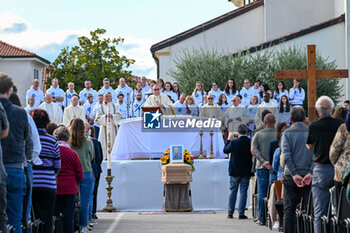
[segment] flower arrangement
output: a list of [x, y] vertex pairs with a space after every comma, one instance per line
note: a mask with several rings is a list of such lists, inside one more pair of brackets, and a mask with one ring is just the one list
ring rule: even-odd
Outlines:
[[[184, 157], [184, 163], [190, 165], [192, 167], [192, 171], [196, 171], [195, 170], [193, 163], [194, 165], [194, 159], [190, 152], [186, 150], [183, 151]], [[169, 164], [170, 162], [170, 148], [163, 152], [163, 156], [160, 159], [161, 164], [164, 165]]]

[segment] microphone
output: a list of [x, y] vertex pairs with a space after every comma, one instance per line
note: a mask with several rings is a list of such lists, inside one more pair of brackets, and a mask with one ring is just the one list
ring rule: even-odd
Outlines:
[[152, 93], [148, 93], [144, 94], [147, 96], [155, 95]]

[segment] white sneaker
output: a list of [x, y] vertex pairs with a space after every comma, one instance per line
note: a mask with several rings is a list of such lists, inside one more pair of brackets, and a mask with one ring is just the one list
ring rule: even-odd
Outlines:
[[81, 233], [88, 233], [89, 231], [87, 227], [82, 227]]
[[272, 227], [274, 229], [279, 229], [279, 223], [277, 220]]

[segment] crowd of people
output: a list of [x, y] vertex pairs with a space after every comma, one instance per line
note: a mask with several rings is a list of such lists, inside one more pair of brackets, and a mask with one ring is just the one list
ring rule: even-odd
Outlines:
[[[38, 105], [27, 113], [22, 107], [13, 81], [7, 74], [0, 73], [0, 136], [1, 140], [0, 153], [0, 232], [7, 233], [10, 225], [16, 233], [25, 232], [30, 232], [35, 219], [40, 219], [41, 223], [37, 228], [41, 232], [74, 232], [78, 228], [85, 233], [96, 224], [96, 204], [103, 154], [101, 145], [95, 137], [93, 127], [86, 120], [79, 117], [78, 112], [72, 111], [73, 119], [67, 120], [70, 116], [68, 112], [63, 116], [66, 120], [55, 123], [49, 114], [54, 110], [47, 101], [46, 111]], [[71, 100], [72, 104], [65, 109], [74, 108], [76, 99], [72, 96]], [[52, 101], [53, 93], [45, 97]], [[55, 97], [57, 101], [62, 100]], [[35, 80], [33, 86], [37, 84]], [[79, 214], [76, 214], [78, 208]]]
[[[257, 199], [258, 213], [255, 221], [260, 225], [266, 225], [266, 218], [265, 213], [269, 213], [269, 217], [273, 222], [273, 228], [280, 228], [279, 216], [275, 207], [275, 203], [278, 196], [283, 200], [283, 231], [292, 233], [296, 232], [296, 208], [306, 208], [309, 198], [312, 197], [313, 215], [313, 225], [315, 233], [320, 233], [324, 232], [321, 222], [321, 218], [327, 215], [328, 205], [330, 198], [329, 190], [335, 186], [337, 200], [339, 200], [340, 191], [344, 186], [343, 182], [345, 171], [350, 169], [349, 159], [350, 127], [348, 108], [349, 101], [345, 101], [343, 106], [336, 109], [333, 100], [327, 96], [320, 96], [315, 105], [318, 120], [311, 123], [307, 121], [304, 109], [300, 106], [294, 106], [290, 111], [290, 125], [285, 122], [277, 123], [276, 118], [269, 110], [263, 110], [260, 116], [263, 123], [254, 130], [253, 137], [249, 138], [248, 134], [249, 128], [244, 124], [239, 124], [237, 128], [238, 135], [230, 134], [224, 149], [224, 153], [230, 154], [229, 172], [230, 180], [230, 192], [228, 212], [228, 218], [233, 218], [235, 208], [238, 189], [240, 190], [240, 198], [238, 206], [238, 219], [246, 219], [245, 208], [250, 179], [255, 175], [257, 184]], [[283, 183], [283, 192], [278, 191], [277, 184]], [[264, 198], [268, 199], [268, 205], [264, 205]], [[349, 205], [348, 202], [342, 205]]]

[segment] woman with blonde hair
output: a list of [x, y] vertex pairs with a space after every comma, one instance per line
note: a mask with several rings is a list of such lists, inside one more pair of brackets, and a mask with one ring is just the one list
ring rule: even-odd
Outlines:
[[84, 177], [80, 184], [80, 195], [81, 201], [80, 199], [81, 204], [80, 213], [80, 224], [82, 227], [82, 232], [88, 232], [87, 226], [88, 224], [88, 206], [90, 197], [93, 192], [94, 184], [94, 179], [92, 173], [92, 162], [94, 158], [93, 155], [94, 146], [92, 141], [86, 138], [84, 131], [85, 131], [85, 126], [83, 120], [77, 118], [72, 121], [70, 131], [71, 137], [69, 140], [69, 144], [72, 150], [73, 150], [77, 153], [81, 163], [84, 174]]
[[203, 103], [204, 95], [208, 94], [204, 91], [203, 87], [203, 83], [201, 81], [197, 81], [196, 84], [196, 86], [192, 94], [193, 99], [194, 97], [195, 102], [197, 105], [198, 106], [202, 104]]
[[199, 114], [199, 110], [197, 105], [196, 104], [195, 100], [193, 96], [187, 96], [185, 102], [186, 107], [187, 111], [186, 113], [188, 113], [185, 115], [189, 115], [198, 116]]

